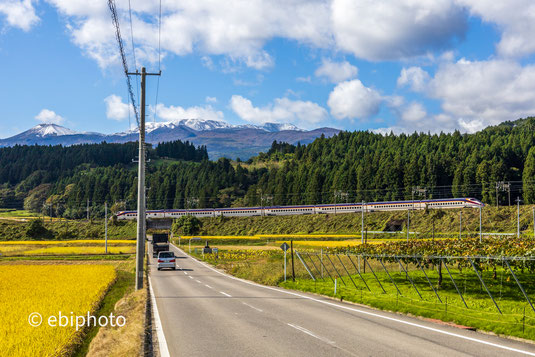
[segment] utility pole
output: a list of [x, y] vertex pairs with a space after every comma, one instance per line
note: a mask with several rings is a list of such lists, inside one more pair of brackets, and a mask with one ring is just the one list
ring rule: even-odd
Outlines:
[[410, 224], [410, 207], [407, 211], [407, 243], [409, 242], [409, 238]]
[[107, 202], [105, 202], [105, 252], [107, 255], [107, 247], [108, 229], [108, 221], [107, 216], [108, 218], [107, 211]]
[[361, 244], [364, 244], [364, 211], [365, 203], [366, 202], [362, 201], [361, 206]]
[[479, 241], [481, 244], [482, 240], [482, 208], [483, 207], [479, 206]]
[[137, 233], [136, 256], [136, 290], [143, 289], [143, 277], [145, 249], [146, 229], [146, 220], [145, 175], [145, 115], [146, 103], [145, 99], [146, 93], [146, 75], [161, 75], [161, 71], [158, 73], [147, 73], [145, 67], [142, 67], [141, 72], [127, 73], [127, 75], [141, 75], [141, 98], [140, 109], [139, 132], [139, 151], [138, 174], [138, 191], [137, 214]]
[[459, 240], [461, 240], [462, 236], [462, 210], [460, 210], [460, 225], [459, 236]]
[[518, 196], [516, 200], [517, 204], [517, 238], [521, 237], [520, 236], [520, 229], [519, 212], [519, 205], [521, 201], [519, 197]]

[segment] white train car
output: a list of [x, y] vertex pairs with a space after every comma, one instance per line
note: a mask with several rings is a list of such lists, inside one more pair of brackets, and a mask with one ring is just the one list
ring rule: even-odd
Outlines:
[[[403, 201], [391, 201], [367, 203], [355, 203], [308, 205], [282, 206], [254, 207], [223, 208], [209, 209], [178, 209], [148, 210], [146, 213], [148, 219], [177, 218], [186, 215], [196, 216], [200, 218], [221, 216], [234, 217], [267, 216], [299, 215], [316, 214], [331, 214], [364, 212], [385, 211], [410, 210], [437, 209], [464, 208], [476, 208], [485, 206], [482, 202], [474, 198], [454, 198], [450, 199], [446, 199]], [[117, 213], [117, 220], [133, 220], [137, 219], [137, 211], [123, 211]]]

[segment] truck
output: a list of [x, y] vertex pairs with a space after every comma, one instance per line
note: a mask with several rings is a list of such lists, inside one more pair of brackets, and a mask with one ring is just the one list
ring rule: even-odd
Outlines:
[[153, 257], [157, 257], [159, 252], [165, 251], [169, 251], [169, 235], [166, 233], [154, 233], [152, 237], [152, 245]]

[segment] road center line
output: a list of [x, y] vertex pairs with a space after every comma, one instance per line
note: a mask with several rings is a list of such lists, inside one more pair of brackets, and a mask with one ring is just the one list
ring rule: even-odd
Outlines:
[[287, 323], [287, 325], [300, 331], [304, 333], [322, 341], [329, 344], [335, 344], [335, 342], [322, 337], [317, 335], [306, 329], [300, 326], [289, 323]]
[[202, 282], [198, 280], [194, 280], [198, 283], [200, 283]]
[[232, 296], [224, 292], [220, 291], [220, 293], [228, 297], [232, 297]]
[[205, 286], [211, 289], [212, 289], [214, 288], [209, 285], [205, 284]]
[[191, 276], [187, 276], [191, 279], [193, 279], [193, 277]]
[[[535, 353], [486, 341], [476, 338], [470, 337], [447, 331], [432, 327], [427, 326], [412, 322], [399, 319], [392, 317], [355, 308], [349, 306], [341, 305], [331, 302], [322, 300], [290, 291], [266, 286], [235, 277], [219, 271], [205, 263], [195, 259], [193, 260], [211, 270], [225, 277], [250, 285], [270, 290], [277, 291], [281, 293], [300, 297], [312, 301], [337, 308], [351, 311], [362, 314], [396, 322], [402, 324], [411, 326], [446, 335], [494, 347], [535, 357]], [[171, 246], [185, 255], [188, 255], [186, 253], [172, 244]]]
[[243, 302], [241, 303], [251, 308], [260, 312], [262, 312], [264, 311], [251, 305], [247, 303]]

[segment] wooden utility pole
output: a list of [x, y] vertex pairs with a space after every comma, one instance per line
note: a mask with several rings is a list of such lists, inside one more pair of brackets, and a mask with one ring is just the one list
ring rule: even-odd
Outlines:
[[136, 290], [143, 288], [143, 278], [146, 232], [146, 219], [145, 174], [145, 133], [146, 81], [146, 75], [161, 75], [161, 72], [157, 73], [147, 73], [145, 67], [142, 67], [141, 72], [127, 73], [129, 75], [141, 75], [141, 94], [139, 126], [139, 149], [138, 172], [138, 191], [137, 214], [137, 233], [136, 256]]

